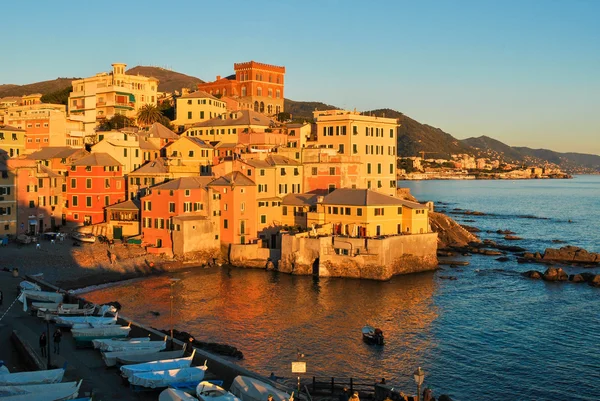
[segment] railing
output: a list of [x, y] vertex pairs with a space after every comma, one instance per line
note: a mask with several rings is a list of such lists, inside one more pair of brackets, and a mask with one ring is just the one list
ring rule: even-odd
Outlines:
[[327, 395], [332, 397], [341, 393], [344, 387], [347, 387], [351, 393], [355, 391], [359, 392], [361, 398], [373, 398], [375, 391], [375, 386], [376, 382], [375, 380], [351, 378], [337, 378], [315, 377], [313, 376], [311, 391], [311, 395]]

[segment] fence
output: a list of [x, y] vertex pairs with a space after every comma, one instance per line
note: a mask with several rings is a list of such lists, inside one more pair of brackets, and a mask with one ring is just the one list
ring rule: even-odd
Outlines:
[[373, 398], [375, 394], [375, 387], [376, 381], [369, 379], [347, 378], [341, 378], [313, 377], [312, 384], [310, 391], [311, 395], [328, 395], [330, 396], [339, 395], [344, 387], [347, 387], [351, 392], [358, 391], [361, 398]]

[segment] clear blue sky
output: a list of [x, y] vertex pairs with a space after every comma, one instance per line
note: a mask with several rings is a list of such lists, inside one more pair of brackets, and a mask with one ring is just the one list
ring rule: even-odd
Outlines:
[[348, 0], [294, 1], [106, 1], [39, 1], [12, 1], [2, 7], [4, 37], [0, 67], [0, 83], [22, 84], [68, 76], [82, 77], [109, 70], [111, 62], [161, 66], [207, 80], [233, 72], [233, 63], [251, 60], [286, 66], [286, 97], [295, 100], [315, 100], [345, 108], [363, 110], [389, 107], [400, 111], [420, 121], [443, 129], [458, 138], [487, 135], [511, 145], [600, 154], [600, 1], [556, 1], [552, 0], [490, 1], [352, 1]]

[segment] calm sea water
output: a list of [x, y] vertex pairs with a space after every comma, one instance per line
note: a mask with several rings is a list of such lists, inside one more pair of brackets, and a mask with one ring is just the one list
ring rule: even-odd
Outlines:
[[[437, 395], [445, 392], [457, 400], [600, 400], [600, 290], [583, 284], [549, 283], [522, 278], [519, 272], [543, 266], [518, 265], [514, 259], [503, 264], [492, 257], [472, 256], [468, 267], [397, 277], [389, 282], [299, 277], [265, 271], [221, 268], [175, 274], [183, 280], [174, 285], [175, 327], [192, 333], [202, 340], [227, 343], [238, 347], [246, 357], [240, 364], [266, 375], [270, 373], [291, 377], [290, 366], [298, 350], [304, 353], [308, 371], [305, 377], [318, 376], [352, 377], [376, 381], [382, 377], [407, 393], [416, 391], [411, 374], [419, 365], [426, 371], [425, 385], [431, 387]], [[579, 176], [572, 180], [403, 182], [419, 199], [445, 202], [444, 209], [462, 208], [484, 212], [485, 216], [454, 216], [458, 220], [485, 230], [509, 229], [524, 238], [519, 244], [533, 251], [542, 251], [557, 239], [600, 253], [600, 177]], [[87, 298], [97, 302], [118, 300], [124, 305], [123, 314], [158, 328], [169, 328], [169, 277], [155, 277], [87, 294]], [[382, 327], [388, 343], [382, 347], [366, 345], [361, 340], [361, 327], [367, 323]], [[482, 237], [503, 241], [500, 235], [482, 233]]]

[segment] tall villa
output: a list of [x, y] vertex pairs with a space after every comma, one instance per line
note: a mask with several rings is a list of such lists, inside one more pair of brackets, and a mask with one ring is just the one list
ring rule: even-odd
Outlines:
[[253, 61], [248, 62], [235, 63], [234, 68], [235, 74], [225, 77], [217, 76], [215, 81], [206, 83], [198, 84], [198, 89], [214, 96], [224, 96], [233, 98], [238, 101], [241, 109], [253, 110], [271, 116], [284, 111], [284, 83], [285, 67], [266, 64]]
[[130, 118], [134, 118], [141, 107], [147, 104], [157, 105], [157, 91], [159, 82], [156, 78], [125, 74], [126, 64], [114, 62], [112, 72], [108, 73], [104, 72], [96, 74], [95, 76], [72, 81], [73, 90], [69, 97], [68, 107], [71, 119], [83, 122], [85, 134], [91, 134], [99, 121], [112, 117], [118, 114], [124, 115]]

